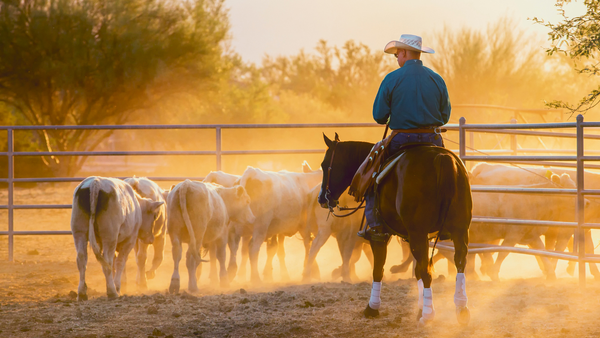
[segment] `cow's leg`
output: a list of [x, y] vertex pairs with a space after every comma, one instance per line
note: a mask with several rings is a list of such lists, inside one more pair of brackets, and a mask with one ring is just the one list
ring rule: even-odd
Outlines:
[[164, 233], [158, 237], [155, 237], [153, 244], [154, 251], [151, 269], [145, 273], [147, 279], [151, 279], [155, 278], [156, 271], [163, 261], [164, 257], [164, 248], [166, 240], [166, 236]]
[[468, 231], [463, 231], [465, 232], [452, 233], [452, 240], [455, 247], [454, 262], [457, 270], [455, 290], [454, 301], [456, 308], [457, 321], [462, 325], [467, 325], [470, 320], [470, 313], [467, 306], [468, 300], [466, 292], [466, 287], [465, 268], [467, 263], [468, 243]]
[[228, 273], [226, 267], [226, 254], [227, 242], [226, 238], [219, 238], [215, 244], [215, 256], [219, 263], [219, 267], [220, 287], [229, 287], [229, 278]]
[[[557, 251], [557, 247], [559, 244], [559, 237], [565, 229], [557, 229], [550, 228], [544, 235], [544, 246], [545, 250], [550, 251]], [[557, 260], [556, 258], [549, 258], [551, 264], [551, 268], [554, 272], [556, 270]], [[542, 268], [540, 259], [536, 256], [537, 261], [538, 259], [538, 264]]]
[[[569, 261], [567, 268], [567, 272], [570, 276], [574, 276], [577, 262], [573, 261]], [[574, 237], [572, 233], [568, 243], [569, 252], [574, 252]]]
[[277, 248], [278, 244], [276, 235], [275, 235], [268, 239], [267, 240], [267, 260], [263, 272], [263, 276], [265, 281], [272, 282], [273, 278], [273, 264], [272, 266], [274, 256], [277, 252]]
[[[251, 269], [251, 279], [252, 283], [262, 283], [258, 272], [258, 256], [262, 243], [264, 243], [266, 238], [266, 227], [259, 223], [255, 222], [255, 229], [249, 249], [249, 257]], [[265, 228], [263, 232], [261, 228]]]
[[169, 288], [169, 293], [174, 294], [179, 293], [180, 287], [180, 283], [179, 264], [181, 260], [182, 256], [182, 246], [180, 238], [177, 236], [172, 234], [170, 235], [172, 246], [172, 253], [174, 265], [174, 272], [173, 272]]
[[435, 310], [433, 304], [431, 285], [432, 280], [431, 271], [431, 267], [429, 263], [429, 243], [426, 235], [416, 234], [410, 236], [410, 246], [411, 252], [416, 261], [415, 268], [415, 274], [418, 281], [419, 291], [419, 305], [421, 308], [418, 314], [419, 325], [426, 325], [434, 319], [435, 315]]
[[479, 254], [479, 256], [481, 260], [481, 265], [480, 270], [482, 274], [491, 277], [494, 266], [494, 262], [493, 255], [490, 253], [482, 253], [484, 254]]
[[382, 281], [387, 253], [387, 247], [389, 240], [386, 242], [370, 241], [371, 246], [374, 256], [373, 278], [371, 296], [368, 304], [363, 313], [366, 317], [375, 317], [379, 315], [379, 310], [381, 303], [380, 292], [381, 294]]
[[408, 270], [414, 259], [413, 258], [410, 252], [410, 248], [408, 242], [398, 239], [399, 242], [401, 246], [402, 252], [402, 256], [404, 261], [399, 265], [395, 265], [390, 268], [390, 272], [394, 274], [397, 273], [402, 273], [408, 271]]
[[[308, 258], [313, 239], [310, 232], [308, 232], [303, 235], [303, 241], [305, 252], [304, 268], [306, 268], [306, 265], [308, 261]], [[315, 261], [312, 268], [312, 277], [316, 276], [320, 276], [320, 273], [318, 265]]]
[[217, 246], [216, 242], [212, 242], [214, 243], [209, 244], [210, 266], [209, 279], [211, 286], [217, 286], [219, 283], [219, 274], [217, 270]]
[[[466, 277], [467, 277], [471, 280], [480, 280], [480, 278], [476, 271], [475, 266], [475, 259], [477, 255], [478, 254], [468, 254], [467, 265], [466, 263], [465, 273]], [[492, 260], [490, 268], [494, 267], [493, 266], [493, 260]]]
[[106, 263], [102, 265], [103, 272], [105, 276], [106, 281], [107, 295], [109, 299], [118, 298], [119, 294], [116, 288], [114, 279], [113, 274], [113, 266], [115, 255], [116, 247], [116, 243], [103, 243], [103, 251], [102, 255]]
[[[495, 262], [492, 268], [489, 270], [490, 274], [490, 278], [494, 281], [498, 281], [499, 279], [499, 272], [502, 264], [504, 260], [508, 255], [508, 253], [506, 252], [499, 252]], [[502, 246], [513, 247], [517, 244], [517, 240], [508, 237], [503, 240], [502, 245]]]
[[88, 241], [86, 233], [76, 232], [73, 234], [77, 256], [77, 265], [79, 273], [78, 298], [79, 301], [83, 301], [88, 300], [87, 289], [87, 285], [85, 282], [85, 275], [87, 264], [88, 255], [87, 248], [87, 243]]
[[[555, 266], [548, 257], [539, 257], [542, 262], [544, 268], [544, 272], [546, 276], [547, 280], [556, 280], [556, 276], [554, 268]], [[545, 247], [543, 242], [542, 242], [541, 238], [538, 237], [529, 243], [529, 247], [535, 249], [540, 250], [544, 250]]]
[[331, 227], [323, 227], [318, 230], [317, 234], [312, 242], [304, 269], [303, 276], [303, 282], [309, 282], [311, 278], [312, 274], [311, 270], [314, 263], [317, 255], [319, 251], [329, 238], [331, 234]]
[[188, 290], [192, 293], [198, 292], [198, 280], [200, 276], [196, 274], [196, 270], [201, 262], [197, 262], [188, 245], [188, 249], [186, 252], [186, 265], [188, 272]]
[[137, 240], [135, 238], [121, 245], [118, 256], [116, 256], [115, 261], [115, 276], [114, 281], [117, 292], [125, 292], [125, 290], [121, 288], [121, 279], [124, 273], [127, 259], [135, 244]]
[[285, 257], [285, 247], [284, 245], [286, 236], [282, 234], [280, 234], [276, 237], [278, 238], [277, 255], [279, 261], [280, 269], [280, 277], [282, 282], [286, 282], [290, 280], [289, 273], [286, 266]]
[[236, 232], [233, 228], [228, 232], [228, 246], [230, 254], [228, 268], [227, 267], [228, 277], [230, 282], [234, 280], [236, 276], [238, 270], [237, 261], [237, 254], [240, 242], [241, 237]]
[[[585, 233], [585, 250], [587, 254], [593, 254], [594, 252], [594, 247], [593, 240], [591, 235], [591, 231], [588, 229]], [[600, 280], [600, 272], [597, 267], [596, 263], [588, 263], [589, 265], [590, 271], [596, 280]]]
[[343, 281], [350, 282], [353, 280], [358, 280], [355, 269], [355, 265], [361, 257], [363, 245], [363, 240], [359, 238], [353, 238], [359, 236], [352, 236], [352, 238], [344, 240], [344, 245], [341, 249], [342, 254], [342, 258], [341, 275]]
[[145, 267], [147, 256], [148, 244], [143, 243], [140, 239], [136, 241], [135, 250], [137, 267], [136, 282], [139, 288], [143, 290], [147, 290], [147, 283], [145, 271]]
[[251, 245], [252, 241], [252, 236], [248, 235], [246, 236], [242, 236], [241, 249], [241, 256], [240, 265], [239, 269], [238, 276], [240, 279], [240, 281], [245, 282], [247, 278], [247, 266], [249, 258], [249, 249]]

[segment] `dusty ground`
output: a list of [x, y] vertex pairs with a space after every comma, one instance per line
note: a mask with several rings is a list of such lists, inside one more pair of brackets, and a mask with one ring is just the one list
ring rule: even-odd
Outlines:
[[[289, 238], [286, 242], [287, 253], [286, 262], [293, 282], [255, 286], [236, 280], [230, 289], [211, 288], [205, 269], [200, 282], [201, 293], [172, 295], [165, 294], [173, 267], [169, 244], [163, 264], [157, 272], [157, 278], [149, 281], [149, 290], [142, 293], [134, 287], [135, 263], [131, 256], [128, 265], [129, 287], [124, 297], [110, 301], [105, 297], [104, 279], [99, 264], [90, 255], [87, 273], [90, 301], [78, 302], [73, 299], [79, 277], [75, 261], [75, 250], [70, 236], [22, 236], [15, 239], [15, 263], [6, 261], [6, 237], [0, 237], [0, 337], [187, 337], [377, 337], [381, 336], [420, 337], [600, 337], [599, 316], [600, 284], [590, 279], [586, 290], [579, 290], [577, 280], [567, 276], [562, 262], [557, 269], [559, 280], [555, 282], [544, 282], [532, 256], [510, 255], [501, 271], [502, 282], [468, 280], [467, 288], [472, 318], [469, 327], [460, 327], [455, 320], [453, 300], [454, 281], [440, 276], [433, 284], [434, 302], [437, 313], [435, 324], [424, 329], [418, 329], [415, 321], [417, 301], [416, 284], [409, 274], [399, 276], [386, 273], [382, 295], [382, 315], [376, 319], [364, 319], [361, 314], [368, 301], [370, 290], [369, 265], [363, 257], [357, 265], [358, 276], [364, 280], [351, 284], [330, 280], [329, 273], [341, 263], [335, 242], [330, 239], [318, 258], [324, 283], [298, 285], [304, 252], [300, 240]], [[20, 211], [16, 212], [15, 230], [69, 230], [69, 211]], [[69, 203], [73, 187], [58, 187], [49, 185], [31, 189], [18, 189], [16, 203]], [[386, 271], [399, 260], [399, 245], [392, 241]], [[437, 273], [447, 275], [444, 261], [436, 265]], [[187, 274], [182, 261], [182, 290], [186, 287]], [[6, 216], [0, 213], [0, 229], [6, 229]], [[264, 264], [265, 252], [262, 248], [260, 266]], [[279, 277], [276, 258], [274, 276]], [[4, 196], [0, 190], [0, 205]]]

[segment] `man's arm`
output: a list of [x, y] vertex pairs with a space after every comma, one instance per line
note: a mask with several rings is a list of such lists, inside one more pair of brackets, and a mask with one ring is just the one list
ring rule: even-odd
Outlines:
[[445, 125], [449, 121], [451, 112], [451, 105], [447, 88], [442, 78], [441, 94], [440, 107], [441, 116]]
[[382, 82], [374, 102], [373, 109], [373, 117], [375, 121], [379, 124], [386, 124], [391, 113], [391, 97], [390, 92], [386, 84], [387, 76]]

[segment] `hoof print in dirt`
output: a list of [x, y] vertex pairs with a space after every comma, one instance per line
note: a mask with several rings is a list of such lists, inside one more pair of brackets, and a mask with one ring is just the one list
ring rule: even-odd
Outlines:
[[158, 328], [154, 328], [153, 333], [152, 331], [152, 336], [158, 337], [162, 337], [165, 336], [165, 333], [164, 333], [160, 330]]
[[366, 318], [374, 318], [379, 316], [379, 311], [371, 308], [370, 307], [368, 304], [367, 306], [363, 312], [363, 314], [365, 317]]
[[305, 301], [304, 304], [298, 304], [297, 307], [304, 308], [314, 307], [315, 305], [309, 301]]
[[240, 302], [240, 304], [246, 304], [250, 302], [251, 301], [247, 298], [243, 298]]
[[152, 315], [157, 314], [158, 314], [158, 308], [156, 306], [152, 306], [152, 305], [147, 308], [147, 313]]

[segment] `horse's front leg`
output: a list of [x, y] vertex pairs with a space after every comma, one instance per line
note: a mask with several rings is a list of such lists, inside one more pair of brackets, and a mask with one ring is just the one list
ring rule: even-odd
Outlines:
[[458, 272], [456, 278], [455, 293], [454, 300], [456, 307], [456, 313], [458, 322], [462, 325], [467, 325], [470, 320], [470, 313], [467, 304], [468, 300], [466, 292], [466, 288], [465, 267], [467, 263], [468, 243], [468, 232], [464, 230], [464, 232], [451, 235], [455, 248], [455, 254], [454, 258], [456, 267]]
[[387, 242], [375, 241], [370, 241], [372, 251], [374, 256], [373, 275], [373, 280], [370, 300], [364, 312], [363, 312], [366, 318], [379, 316], [379, 309], [381, 304], [381, 300], [380, 296], [385, 262], [386, 261], [388, 240]]
[[419, 306], [420, 310], [417, 318], [420, 326], [425, 325], [432, 321], [435, 316], [435, 310], [433, 304], [433, 300], [431, 286], [432, 279], [431, 272], [431, 268], [429, 258], [429, 248], [427, 235], [416, 234], [410, 236], [410, 249], [416, 262], [415, 269], [415, 274], [418, 281], [419, 299]]

